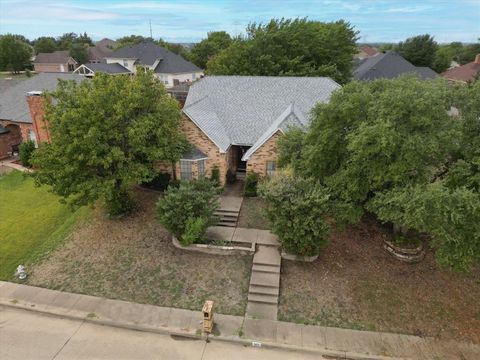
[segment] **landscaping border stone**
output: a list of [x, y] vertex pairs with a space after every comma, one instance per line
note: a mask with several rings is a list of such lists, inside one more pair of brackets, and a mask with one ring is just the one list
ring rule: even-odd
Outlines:
[[287, 252], [282, 251], [281, 254], [282, 259], [296, 261], [307, 262], [311, 262], [315, 261], [318, 257], [320, 255], [308, 256], [303, 256], [286, 253]]
[[250, 247], [230, 246], [223, 246], [208, 244], [194, 244], [187, 246], [183, 246], [178, 240], [175, 236], [172, 236], [172, 244], [177, 248], [183, 250], [203, 253], [215, 255], [253, 255], [255, 252], [255, 243], [251, 243]]
[[425, 255], [425, 252], [422, 244], [415, 248], [403, 248], [396, 245], [388, 240], [384, 239], [384, 243], [383, 247], [387, 252], [398, 260], [403, 262], [412, 263], [416, 263], [422, 261]]

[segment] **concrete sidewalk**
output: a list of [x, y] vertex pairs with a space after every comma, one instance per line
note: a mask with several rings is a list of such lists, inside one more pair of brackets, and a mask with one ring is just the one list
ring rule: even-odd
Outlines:
[[[209, 339], [216, 341], [230, 341], [252, 346], [252, 342], [258, 342], [263, 347], [277, 347], [291, 350], [311, 352], [343, 359], [476, 359], [480, 358], [480, 346], [471, 344], [405, 335], [370, 332], [296, 324], [277, 321], [253, 319], [227, 315], [215, 314], [216, 331]], [[0, 305], [35, 311], [52, 315], [81, 320], [88, 322], [144, 331], [195, 337], [201, 336], [202, 311], [195, 311], [146, 305], [64, 292], [0, 281]]]

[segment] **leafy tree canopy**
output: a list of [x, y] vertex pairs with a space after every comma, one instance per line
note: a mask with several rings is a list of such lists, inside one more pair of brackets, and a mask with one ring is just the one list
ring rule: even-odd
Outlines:
[[30, 46], [26, 43], [18, 39], [18, 36], [10, 34], [0, 35], [0, 71], [7, 71], [18, 72], [23, 70], [30, 65], [30, 59], [32, 55], [32, 50]]
[[83, 64], [88, 62], [88, 46], [87, 44], [79, 43], [76, 43], [72, 44], [69, 50], [69, 52], [70, 56], [76, 60], [79, 64]]
[[275, 19], [266, 24], [251, 23], [247, 28], [247, 34], [245, 38], [237, 38], [233, 40], [232, 44], [207, 62], [207, 73], [217, 75], [256, 75], [279, 76], [329, 76], [339, 82], [344, 83], [351, 79], [352, 57], [357, 51], [356, 43], [358, 34], [350, 24], [342, 20], [330, 23], [326, 23], [304, 19]]
[[177, 102], [167, 94], [163, 85], [149, 72], [140, 72], [134, 77], [97, 74], [91, 81], [86, 80], [78, 84], [74, 82], [60, 82], [55, 92], [46, 95], [46, 99], [54, 98], [55, 102], [47, 101], [46, 115], [52, 140], [50, 144], [45, 143], [40, 145], [33, 158], [33, 163], [37, 170], [34, 175], [37, 183], [51, 185], [53, 191], [74, 205], [92, 204], [98, 199], [103, 200], [110, 216], [118, 216], [127, 212], [132, 207], [128, 189], [133, 185], [151, 180], [157, 173], [154, 166], [159, 160], [175, 161], [181, 156], [177, 147], [181, 137], [178, 130], [181, 115]]
[[117, 39], [116, 42], [117, 43], [116, 50], [126, 46], [134, 45], [148, 40], [152, 40], [151, 38], [147, 38], [140, 35], [135, 35], [131, 35], [122, 37]]
[[[380, 220], [412, 230], [429, 234], [439, 262], [458, 270], [466, 270], [480, 261], [480, 234], [478, 226], [480, 222], [479, 194], [480, 178], [480, 83], [459, 87], [450, 86], [444, 79], [422, 81], [409, 75], [393, 80], [378, 80], [370, 82], [351, 82], [333, 94], [329, 104], [318, 104], [313, 112], [312, 124], [303, 140], [304, 146], [298, 149], [292, 145], [299, 135], [289, 131], [280, 143], [280, 159], [286, 159], [287, 165], [292, 165], [298, 175], [313, 178], [328, 190], [331, 202], [336, 202], [334, 217], [342, 221], [358, 222], [365, 209], [376, 214]], [[459, 115], [452, 116], [452, 106], [457, 108]], [[296, 156], [282, 154], [288, 150]]]
[[214, 32], [209, 32], [207, 38], [196, 44], [192, 47], [190, 57], [191, 61], [201, 68], [205, 69], [207, 65], [207, 61], [217, 55], [220, 51], [225, 49], [229, 47], [232, 42], [232, 39], [228, 33], [224, 31], [216, 31]]
[[91, 38], [86, 34], [88, 33], [81, 34], [77, 34], [72, 32], [70, 33], [66, 33], [61, 36], [57, 38], [57, 48], [61, 50], [70, 50], [73, 45], [78, 44], [85, 44], [89, 46], [93, 46], [93, 42]]
[[395, 50], [403, 57], [414, 65], [417, 66], [423, 66], [432, 68], [435, 58], [436, 52], [438, 48], [438, 45], [434, 38], [428, 34], [424, 34], [409, 38], [403, 42], [399, 43]]
[[57, 49], [57, 45], [54, 37], [39, 37], [39, 38], [35, 40], [34, 45], [35, 52], [36, 54], [41, 53], [49, 53], [53, 52]]

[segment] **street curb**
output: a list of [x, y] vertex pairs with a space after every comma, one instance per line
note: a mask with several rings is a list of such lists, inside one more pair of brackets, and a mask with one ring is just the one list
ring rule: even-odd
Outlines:
[[405, 358], [370, 355], [345, 351], [316, 348], [312, 348], [278, 343], [266, 342], [253, 339], [246, 339], [211, 335], [207, 337], [203, 336], [199, 336], [191, 333], [178, 331], [168, 328], [162, 329], [122, 322], [70, 315], [57, 313], [53, 311], [43, 310], [27, 304], [22, 304], [19, 300], [18, 302], [6, 301], [0, 298], [0, 306], [39, 313], [49, 316], [68, 319], [78, 321], [99, 325], [108, 326], [130, 330], [176, 336], [189, 338], [193, 340], [214, 341], [233, 343], [240, 345], [252, 347], [252, 342], [261, 343], [261, 348], [274, 349], [281, 349], [293, 352], [300, 352], [320, 355], [335, 358], [339, 358], [347, 360], [407, 360]]

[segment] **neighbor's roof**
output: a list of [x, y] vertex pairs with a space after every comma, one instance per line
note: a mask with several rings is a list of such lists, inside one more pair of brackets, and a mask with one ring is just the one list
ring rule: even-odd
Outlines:
[[110, 55], [113, 51], [107, 48], [103, 48], [98, 46], [88, 47], [88, 60], [91, 61], [105, 61], [104, 58]]
[[461, 81], [463, 82], [472, 81], [475, 77], [480, 71], [480, 62], [478, 63], [474, 61], [461, 66], [450, 69], [445, 72], [441, 74], [445, 78], [456, 81]]
[[364, 45], [360, 47], [361, 51], [363, 51], [366, 55], [370, 57], [375, 56], [380, 53], [378, 51], [378, 50], [374, 48], [367, 45]]
[[32, 122], [26, 98], [27, 92], [36, 91], [55, 90], [59, 79], [64, 80], [74, 80], [78, 82], [82, 81], [84, 77], [76, 74], [62, 73], [41, 73], [32, 77], [9, 88], [0, 94], [0, 119], [26, 123], [30, 123]]
[[57, 51], [50, 53], [39, 53], [36, 57], [34, 61], [35, 64], [44, 63], [65, 64], [71, 57], [68, 50], [62, 50], [61, 51]]
[[328, 101], [332, 92], [341, 86], [327, 77], [277, 77], [255, 76], [208, 76], [192, 84], [190, 88], [183, 111], [219, 148], [224, 153], [230, 145], [238, 145], [253, 146], [267, 139], [278, 130], [284, 131], [289, 125], [307, 125], [310, 111], [316, 103]]
[[129, 70], [120, 64], [116, 63], [109, 63], [111, 64], [103, 63], [86, 63], [88, 64], [84, 64], [84, 66], [94, 72], [102, 72], [110, 74], [114, 74], [131, 73]]
[[417, 75], [422, 79], [432, 79], [439, 75], [429, 68], [429, 72], [424, 68], [416, 67], [398, 54], [394, 52], [386, 52], [375, 56], [364, 59], [354, 71], [354, 78], [357, 80], [372, 80], [381, 78], [392, 79], [404, 74], [412, 73]]
[[192, 63], [186, 60], [182, 57], [174, 53], [151, 42], [148, 41], [129, 46], [126, 46], [118, 50], [107, 56], [108, 58], [123, 59], [137, 59], [138, 64], [152, 66], [158, 59], [159, 63], [153, 71], [157, 73], [176, 73], [197, 72], [201, 72], [202, 70]]

